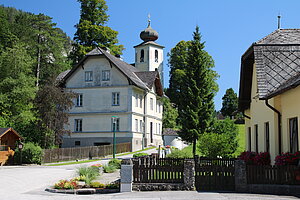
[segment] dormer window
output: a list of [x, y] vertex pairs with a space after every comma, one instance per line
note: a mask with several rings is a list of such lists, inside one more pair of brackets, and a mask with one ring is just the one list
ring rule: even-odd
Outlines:
[[91, 71], [86, 71], [85, 74], [85, 80], [86, 82], [93, 81], [93, 72]]
[[140, 56], [140, 62], [144, 62], [144, 50], [142, 48]]
[[158, 50], [155, 50], [155, 62], [158, 62]]

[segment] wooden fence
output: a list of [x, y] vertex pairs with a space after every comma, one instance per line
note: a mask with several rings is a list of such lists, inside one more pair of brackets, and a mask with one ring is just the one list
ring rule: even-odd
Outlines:
[[195, 159], [195, 185], [197, 190], [206, 191], [234, 191], [235, 189], [235, 159], [223, 159], [225, 158], [220, 159], [198, 158], [199, 159]]
[[148, 156], [148, 157], [137, 158], [132, 160], [133, 162], [133, 182], [136, 183], [183, 183], [184, 159], [161, 158], [153, 157]]
[[[113, 154], [113, 145], [104, 145], [102, 146], [95, 146], [83, 147], [69, 148], [47, 149], [44, 150], [43, 161], [41, 162], [45, 163], [48, 163], [62, 161], [66, 161], [93, 158], [97, 158], [102, 157]], [[131, 152], [131, 143], [120, 143], [116, 145], [116, 149], [117, 153], [127, 152]]]
[[300, 185], [300, 167], [296, 166], [277, 166], [267, 165], [263, 166], [247, 165], [247, 180], [248, 184], [271, 184], [296, 185]]

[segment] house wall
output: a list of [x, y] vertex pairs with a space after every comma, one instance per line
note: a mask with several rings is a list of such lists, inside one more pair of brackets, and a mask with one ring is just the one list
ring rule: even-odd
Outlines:
[[290, 150], [290, 146], [289, 125], [289, 119], [296, 117], [298, 118], [298, 146], [300, 143], [300, 105], [299, 107], [300, 103], [299, 101], [300, 97], [300, 88], [299, 86], [294, 89], [289, 90], [286, 92], [278, 96], [278, 99], [280, 99], [281, 106], [282, 120], [282, 151], [285, 152], [289, 152]]
[[[119, 131], [116, 132], [117, 139], [117, 143], [128, 142], [132, 142], [132, 151], [142, 149], [142, 141], [143, 133], [140, 128], [140, 120], [144, 121], [144, 112], [145, 114], [145, 122], [146, 132], [145, 137], [149, 139], [150, 131], [148, 123], [152, 122], [160, 125], [160, 131], [162, 128], [162, 103], [160, 103], [161, 107], [161, 112], [155, 112], [157, 97], [153, 90], [147, 93], [143, 90], [135, 86], [129, 84], [127, 78], [114, 66], [109, 63], [105, 57], [93, 57], [87, 59], [83, 67], [78, 68], [68, 80], [66, 84], [66, 89], [82, 95], [82, 106], [76, 106], [76, 97], [74, 100], [75, 106], [69, 112], [69, 124], [64, 127], [71, 131], [72, 135], [65, 135], [63, 141], [62, 147], [75, 147], [75, 141], [80, 141], [80, 146], [92, 146], [96, 143], [112, 143], [112, 116], [116, 116], [120, 119]], [[111, 77], [109, 81], [102, 81], [102, 70], [110, 70]], [[75, 132], [75, 119], [82, 119], [82, 132]], [[113, 105], [112, 93], [116, 92], [120, 94], [119, 105]], [[93, 71], [93, 81], [85, 82], [85, 71]], [[161, 133], [155, 133], [153, 144], [161, 144], [162, 140]], [[153, 98], [153, 105], [154, 111], [149, 110], [150, 98]], [[136, 128], [135, 120], [138, 119], [138, 132]], [[138, 97], [138, 104], [136, 107], [136, 97]], [[140, 98], [142, 98], [142, 106], [141, 106]]]
[[[266, 152], [266, 146], [265, 123], [269, 121], [270, 144], [270, 150], [271, 160], [275, 158], [278, 153], [278, 137], [277, 114], [269, 108], [266, 105], [264, 100], [259, 100], [257, 90], [257, 79], [256, 68], [255, 63], [253, 67], [253, 72], [251, 92], [251, 100], [250, 109], [246, 110], [244, 113], [252, 118], [250, 120], [246, 118], [245, 122], [246, 146], [246, 150], [250, 150], [249, 146], [248, 135], [248, 128], [251, 127], [251, 151], [256, 151], [255, 125], [259, 126], [258, 127], [258, 152]], [[274, 99], [269, 100], [269, 104], [274, 106]]]

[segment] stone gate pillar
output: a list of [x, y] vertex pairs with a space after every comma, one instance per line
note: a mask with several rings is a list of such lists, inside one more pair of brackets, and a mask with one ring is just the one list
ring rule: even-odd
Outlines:
[[248, 191], [247, 182], [247, 178], [246, 165], [244, 161], [242, 160], [236, 160], [235, 163], [235, 191], [238, 192], [246, 192]]
[[183, 174], [184, 180], [184, 184], [186, 188], [186, 190], [194, 190], [195, 188], [195, 161], [192, 159], [185, 159], [184, 162], [184, 170]]
[[121, 178], [120, 185], [120, 192], [132, 192], [133, 173], [133, 164], [131, 160], [132, 159], [123, 159], [121, 165], [121, 169], [120, 174]]

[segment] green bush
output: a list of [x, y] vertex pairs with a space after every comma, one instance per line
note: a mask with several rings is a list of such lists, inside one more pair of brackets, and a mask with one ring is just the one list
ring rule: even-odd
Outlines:
[[137, 153], [133, 154], [134, 159], [136, 157], [148, 156], [150, 154], [144, 153]]
[[238, 146], [238, 141], [237, 139], [238, 131], [237, 127], [232, 120], [231, 120], [227, 118], [224, 120], [219, 120], [215, 121], [209, 133], [202, 134], [199, 139], [198, 146], [198, 148], [201, 154], [202, 155], [206, 157], [215, 158], [218, 156], [225, 157], [233, 157], [234, 154]]
[[103, 168], [104, 173], [111, 173], [115, 172], [117, 168], [113, 165], [104, 165]]
[[93, 188], [104, 188], [105, 186], [106, 185], [99, 182], [91, 182], [90, 187]]
[[121, 167], [121, 160], [117, 159], [111, 159], [108, 163], [108, 165], [113, 166], [117, 169], [120, 169]]
[[21, 153], [19, 149], [16, 149], [15, 154], [15, 162], [18, 163], [20, 162], [21, 158], [20, 158], [22, 154], [22, 157], [22, 163], [27, 164], [41, 164], [42, 161], [43, 151], [41, 147], [33, 143], [29, 142], [27, 143], [25, 143], [22, 150], [22, 153]]
[[80, 167], [79, 169], [78, 167], [77, 174], [79, 175], [81, 180], [85, 181], [86, 185], [90, 185], [93, 180], [94, 180], [100, 175], [99, 172], [98, 168], [92, 167]]
[[181, 149], [183, 150], [176, 149], [172, 150], [172, 152], [165, 157], [170, 158], [192, 158], [193, 156], [191, 149], [192, 148], [185, 147], [187, 148]]

